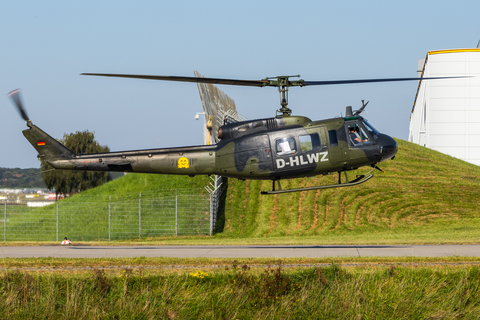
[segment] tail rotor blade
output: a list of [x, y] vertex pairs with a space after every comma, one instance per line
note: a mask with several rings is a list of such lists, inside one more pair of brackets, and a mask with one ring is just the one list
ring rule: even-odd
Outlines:
[[13, 101], [19, 112], [24, 120], [28, 122], [30, 120], [29, 119], [24, 107], [23, 106], [20, 96], [20, 89], [16, 89], [12, 91], [7, 95], [13, 100]]

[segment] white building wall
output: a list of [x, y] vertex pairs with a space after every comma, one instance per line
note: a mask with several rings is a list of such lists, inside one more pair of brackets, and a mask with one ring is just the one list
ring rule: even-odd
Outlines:
[[428, 53], [423, 66], [423, 77], [452, 77], [459, 76], [467, 78], [432, 80], [424, 80], [420, 82], [410, 120], [409, 141], [419, 144], [480, 166], [480, 49], [459, 49], [453, 50], [432, 51]]

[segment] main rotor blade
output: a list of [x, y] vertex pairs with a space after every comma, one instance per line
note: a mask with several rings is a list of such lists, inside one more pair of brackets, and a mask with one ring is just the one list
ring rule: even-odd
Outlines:
[[29, 119], [24, 107], [20, 98], [20, 89], [16, 89], [8, 93], [8, 97], [10, 97], [13, 101], [19, 112], [24, 120], [28, 122], [30, 120]]
[[175, 81], [188, 82], [201, 83], [222, 84], [227, 85], [250, 86], [260, 87], [264, 86], [270, 82], [266, 80], [238, 80], [232, 79], [210, 78], [184, 77], [176, 76], [167, 76], [145, 75], [119, 74], [110, 74], [88, 73], [83, 73], [80, 75], [102, 76], [111, 77], [132, 78], [141, 79], [156, 80]]
[[320, 81], [303, 81], [303, 86], [314, 85], [326, 85], [347, 84], [364, 83], [387, 82], [413, 81], [418, 80], [416, 81], [425, 80], [443, 79], [460, 78], [466, 78], [459, 75], [459, 77], [440, 77], [408, 78], [391, 78], [369, 79], [347, 80]]

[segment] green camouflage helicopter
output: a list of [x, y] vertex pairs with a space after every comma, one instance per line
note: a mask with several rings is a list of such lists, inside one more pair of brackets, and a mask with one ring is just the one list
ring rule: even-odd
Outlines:
[[[115, 74], [100, 74], [84, 73], [84, 75], [133, 78], [260, 87], [277, 87], [281, 97], [281, 107], [277, 112], [277, 116], [271, 118], [234, 122], [226, 118], [218, 131], [219, 143], [211, 145], [113, 152], [96, 154], [75, 154], [30, 121], [20, 99], [18, 89], [8, 93], [29, 128], [23, 131], [24, 136], [38, 152], [38, 156], [57, 169], [76, 170], [128, 172], [185, 175], [216, 175], [241, 179], [272, 180], [272, 190], [261, 194], [273, 194], [330, 188], [354, 186], [373, 178], [372, 174], [361, 175], [350, 181], [346, 172], [364, 166], [370, 166], [381, 171], [377, 166], [377, 163], [395, 158], [398, 148], [394, 138], [379, 132], [360, 115], [365, 108], [368, 102], [357, 111], [353, 112], [351, 107], [347, 107], [344, 117], [313, 121], [307, 117], [291, 115], [292, 111], [288, 107], [288, 87], [301, 86], [406, 81], [417, 81], [421, 78], [403, 78], [321, 81], [290, 80], [291, 76], [281, 76], [259, 80], [240, 80], [209, 78]], [[338, 173], [338, 184], [282, 190], [279, 180], [303, 177], [307, 177]], [[345, 182], [341, 181], [341, 172], [345, 173]], [[446, 77], [422, 78], [423, 79], [442, 79]]]

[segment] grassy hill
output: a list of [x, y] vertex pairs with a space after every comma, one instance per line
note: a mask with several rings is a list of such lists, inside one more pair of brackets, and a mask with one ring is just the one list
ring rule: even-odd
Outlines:
[[[271, 181], [243, 181], [225, 178], [223, 199], [216, 227], [216, 235], [212, 238], [197, 238], [193, 240], [187, 238], [159, 240], [168, 243], [196, 243], [233, 244], [237, 243], [344, 244], [455, 243], [480, 243], [480, 167], [465, 162], [429, 149], [398, 139], [399, 151], [395, 159], [379, 165], [385, 173], [367, 167], [349, 173], [349, 178], [372, 171], [376, 177], [363, 184], [353, 187], [321, 190], [275, 195], [261, 195], [259, 191], [271, 189]], [[131, 201], [137, 205], [140, 191], [143, 197], [165, 196], [165, 191], [172, 189], [198, 188], [197, 192], [205, 193], [203, 188], [210, 181], [204, 176], [190, 177], [146, 174], [129, 174], [121, 178], [61, 201], [61, 206], [66, 207], [82, 201], [86, 206], [70, 210], [69, 221], [82, 227], [78, 230], [64, 229], [66, 234], [81, 234], [90, 230], [95, 233], [85, 239], [99, 239], [105, 235], [105, 227], [98, 226], [105, 221], [105, 202], [110, 196], [113, 201]], [[24, 214], [25, 220], [16, 226], [22, 231], [39, 228], [53, 213], [51, 208], [35, 208]], [[281, 181], [283, 189], [337, 183], [337, 174], [333, 175]], [[121, 223], [137, 225], [135, 216]], [[152, 221], [157, 221], [159, 212], [151, 210]]]
[[[375, 174], [374, 178], [365, 183], [354, 187], [331, 189], [276, 195], [260, 195], [260, 190], [271, 190], [271, 181], [249, 181], [229, 180], [224, 210], [216, 229], [219, 237], [238, 238], [260, 238], [283, 237], [291, 242], [300, 237], [310, 243], [372, 243], [453, 242], [480, 242], [480, 167], [426, 148], [401, 140], [397, 140], [399, 147], [396, 159], [379, 164], [385, 173], [365, 168], [350, 172], [349, 177], [371, 171]], [[281, 181], [283, 189], [336, 183], [337, 175]]]
[[185, 176], [168, 175], [146, 174], [139, 174], [131, 173], [96, 188], [85, 191], [68, 200], [73, 201], [83, 201], [87, 197], [97, 197], [101, 196], [106, 197], [110, 196], [123, 198], [130, 194], [134, 197], [138, 197], [139, 192], [146, 193], [150, 193], [167, 192], [172, 189], [202, 189], [202, 191], [209, 181], [207, 176], [196, 176], [192, 178]]

